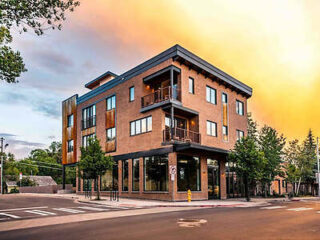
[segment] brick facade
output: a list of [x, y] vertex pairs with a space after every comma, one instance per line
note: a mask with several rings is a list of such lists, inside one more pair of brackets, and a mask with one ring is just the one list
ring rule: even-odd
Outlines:
[[[115, 121], [116, 131], [115, 150], [105, 154], [111, 154], [118, 163], [118, 190], [121, 197], [128, 197], [178, 201], [187, 200], [187, 192], [178, 192], [177, 174], [173, 182], [168, 172], [168, 191], [160, 192], [150, 192], [144, 191], [144, 156], [150, 156], [150, 152], [164, 152], [168, 157], [168, 171], [170, 166], [177, 166], [177, 156], [181, 154], [200, 158], [200, 169], [201, 191], [192, 191], [192, 199], [201, 200], [208, 199], [208, 181], [207, 158], [219, 160], [219, 194], [221, 199], [226, 199], [226, 184], [225, 165], [227, 153], [234, 145], [237, 139], [236, 129], [247, 133], [247, 99], [251, 96], [251, 92], [246, 92], [241, 88], [241, 84], [228, 75], [222, 77], [210, 75], [205, 68], [201, 69], [196, 63], [176, 57], [168, 57], [152, 65], [150, 61], [155, 60], [159, 61], [159, 57], [171, 49], [177, 48], [177, 53], [181, 46], [174, 47], [140, 65], [127, 73], [110, 80], [115, 85], [101, 92], [97, 91], [110, 83], [101, 78], [102, 84], [90, 83], [99, 86], [91, 90], [94, 94], [88, 94], [78, 98], [76, 109], [76, 144], [74, 148], [76, 158], [73, 162], [78, 162], [80, 158], [80, 148], [83, 136], [94, 132], [101, 143], [104, 150], [106, 141], [106, 98], [116, 95]], [[178, 68], [176, 75], [170, 75], [169, 81], [173, 81], [170, 76], [175, 76], [178, 88], [181, 92], [181, 97], [177, 106], [170, 102], [165, 106], [170, 109], [174, 106], [175, 116], [185, 119], [186, 123], [184, 130], [190, 134], [195, 130], [196, 134], [200, 134], [201, 142], [190, 142], [189, 136], [177, 140], [173, 138], [169, 142], [164, 140], [165, 116], [171, 117], [170, 112], [162, 105], [148, 109], [142, 109], [141, 98], [149, 94], [153, 95], [155, 91], [154, 84], [161, 79], [156, 77], [149, 84], [143, 81], [146, 77], [170, 67]], [[130, 122], [152, 115], [152, 131], [130, 137]], [[96, 125], [86, 130], [82, 130], [82, 113], [83, 109], [95, 103], [96, 113]], [[228, 96], [228, 141], [224, 141], [222, 137], [222, 125], [223, 119], [221, 94], [225, 92]], [[139, 191], [132, 191], [132, 158], [139, 156]], [[128, 191], [122, 191], [122, 159], [128, 159]], [[208, 103], [206, 99], [206, 86], [216, 89], [217, 104]], [[217, 123], [217, 137], [207, 135], [207, 120]], [[244, 103], [244, 116], [236, 114], [236, 99]], [[135, 101], [129, 102], [129, 89], [133, 85], [135, 90]], [[194, 78], [194, 94], [189, 93], [189, 77]], [[77, 192], [82, 193], [83, 181], [77, 182]], [[231, 86], [233, 82], [226, 83], [222, 80], [228, 77], [234, 82], [235, 86]], [[180, 149], [181, 146], [187, 146], [187, 149]], [[163, 73], [164, 79], [167, 73]], [[103, 195], [109, 192], [102, 192]], [[190, 54], [186, 49], [186, 54]], [[130, 74], [133, 70], [132, 77]]]

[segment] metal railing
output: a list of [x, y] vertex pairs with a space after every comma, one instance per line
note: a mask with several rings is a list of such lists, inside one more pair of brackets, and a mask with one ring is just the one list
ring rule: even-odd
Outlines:
[[178, 141], [187, 142], [191, 142], [201, 144], [201, 134], [198, 132], [196, 132], [185, 129], [175, 127], [174, 129], [173, 127], [173, 135], [171, 132], [171, 128], [167, 128], [164, 130], [163, 131], [163, 141], [166, 142], [173, 140]]
[[153, 104], [165, 101], [170, 99], [181, 100], [181, 93], [180, 89], [176, 88], [173, 88], [173, 89], [169, 86], [170, 87], [161, 88], [156, 90], [152, 93], [145, 96], [141, 98], [141, 107], [143, 108]]
[[95, 126], [96, 126], [96, 115], [94, 115], [84, 120], [82, 120], [82, 130]]

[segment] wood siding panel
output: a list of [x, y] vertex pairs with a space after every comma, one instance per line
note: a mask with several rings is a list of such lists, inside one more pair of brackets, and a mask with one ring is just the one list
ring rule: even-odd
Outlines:
[[114, 109], [107, 111], [106, 114], [106, 129], [115, 127], [115, 109]]
[[224, 126], [228, 126], [228, 117], [227, 108], [227, 104], [223, 104], [223, 124]]
[[115, 140], [107, 142], [105, 144], [105, 152], [112, 152], [116, 150], [116, 145]]

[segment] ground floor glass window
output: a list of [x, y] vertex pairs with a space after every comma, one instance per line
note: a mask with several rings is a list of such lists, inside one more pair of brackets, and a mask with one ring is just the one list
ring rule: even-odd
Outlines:
[[139, 191], [139, 159], [133, 159], [132, 162], [132, 191]]
[[122, 163], [122, 191], [128, 191], [128, 160], [123, 160]]
[[201, 191], [201, 182], [200, 161], [199, 157], [195, 157], [189, 156], [178, 155], [177, 164], [177, 177], [178, 191], [188, 191], [189, 189], [192, 191]]
[[168, 156], [166, 155], [158, 155], [160, 156], [145, 157], [144, 160], [144, 190], [147, 191], [168, 191]]

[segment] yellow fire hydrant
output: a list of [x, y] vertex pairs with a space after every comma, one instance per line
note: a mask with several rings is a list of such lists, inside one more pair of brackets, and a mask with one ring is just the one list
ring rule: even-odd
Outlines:
[[187, 196], [188, 202], [191, 202], [191, 192], [190, 188], [187, 192]]

